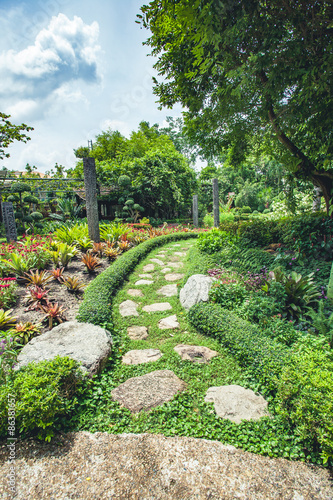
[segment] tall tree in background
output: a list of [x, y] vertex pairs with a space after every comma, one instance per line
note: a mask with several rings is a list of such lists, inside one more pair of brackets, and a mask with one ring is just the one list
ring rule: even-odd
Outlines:
[[322, 189], [328, 211], [331, 203], [333, 183], [333, 108], [332, 101], [333, 77], [333, 29], [332, 2], [327, 0], [185, 0], [154, 0], [141, 8], [140, 22], [153, 33], [146, 43], [152, 47], [152, 55], [159, 57], [155, 67], [163, 78], [161, 82], [155, 81], [154, 91], [161, 105], [171, 107], [178, 102], [188, 109], [184, 115], [187, 131], [191, 138], [199, 144], [207, 157], [217, 156], [224, 147], [232, 152], [234, 163], [242, 163], [255, 139], [267, 142], [270, 151], [297, 177], [309, 180]]

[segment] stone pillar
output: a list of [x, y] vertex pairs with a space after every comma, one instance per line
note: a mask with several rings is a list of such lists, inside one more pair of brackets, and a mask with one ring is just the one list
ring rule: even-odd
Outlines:
[[194, 195], [193, 198], [193, 223], [194, 227], [198, 227], [199, 226], [198, 215], [198, 195]]
[[95, 242], [100, 242], [100, 237], [99, 224], [98, 213], [97, 190], [97, 183], [95, 162], [95, 158], [83, 158], [84, 175], [84, 179], [86, 202], [86, 207], [88, 224], [89, 238]]
[[6, 238], [8, 243], [11, 241], [17, 241], [17, 233], [15, 219], [14, 211], [12, 202], [2, 202], [1, 204], [3, 221], [5, 228], [6, 234]]
[[214, 223], [214, 227], [217, 228], [219, 227], [219, 197], [218, 184], [218, 180], [219, 179], [215, 178], [212, 180], [213, 194], [213, 207]]

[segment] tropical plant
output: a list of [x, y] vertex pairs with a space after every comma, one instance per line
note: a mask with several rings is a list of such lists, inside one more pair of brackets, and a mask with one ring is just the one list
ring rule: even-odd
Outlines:
[[49, 253], [53, 262], [57, 267], [60, 266], [64, 267], [66, 269], [71, 260], [77, 255], [77, 249], [73, 246], [69, 245], [66, 243], [59, 243], [57, 247], [57, 250], [53, 251], [50, 251]]
[[82, 256], [81, 261], [83, 262], [87, 269], [88, 273], [92, 273], [96, 272], [96, 269], [101, 266], [101, 262], [93, 255], [91, 253], [87, 253]]
[[120, 239], [122, 235], [123, 235], [129, 232], [129, 228], [127, 224], [119, 223], [113, 223], [106, 225], [101, 225], [100, 228], [100, 236], [102, 241], [109, 242], [116, 242]]
[[104, 255], [109, 259], [107, 260], [112, 261], [114, 260], [119, 256], [121, 252], [119, 248], [115, 248], [107, 246], [107, 247], [104, 248]]
[[34, 271], [30, 271], [30, 273], [25, 273], [25, 277], [28, 284], [29, 285], [34, 285], [43, 288], [46, 283], [52, 279], [52, 276], [47, 273], [48, 272], [44, 270], [40, 272], [37, 269], [34, 273]]
[[121, 252], [125, 252], [130, 249], [131, 245], [129, 241], [123, 240], [118, 242], [118, 247], [120, 251]]
[[11, 305], [15, 303], [17, 299], [17, 289], [16, 278], [10, 278], [6, 277], [8, 278], [0, 278], [0, 307], [4, 309], [6, 309]]
[[19, 254], [15, 252], [9, 254], [9, 259], [4, 259], [4, 261], [11, 270], [14, 271], [17, 276], [22, 277], [24, 276], [26, 272], [28, 272], [30, 268], [30, 264], [28, 259], [26, 257]]
[[32, 338], [40, 334], [41, 328], [42, 327], [41, 323], [34, 324], [30, 322], [22, 323], [24, 322], [18, 322], [15, 326], [10, 332], [13, 336], [16, 342], [18, 342], [23, 345], [27, 344]]
[[105, 244], [101, 242], [95, 242], [94, 241], [93, 246], [90, 252], [92, 253], [90, 254], [96, 255], [101, 258], [103, 254], [103, 251], [105, 247]]
[[81, 292], [85, 286], [84, 282], [83, 282], [74, 276], [68, 276], [67, 278], [63, 280], [63, 284], [66, 286], [68, 291], [74, 293]]
[[4, 309], [0, 309], [0, 331], [7, 330], [13, 328], [16, 322], [16, 318], [12, 316], [11, 315], [11, 314], [13, 310], [4, 311]]
[[54, 213], [50, 214], [50, 217], [54, 219], [64, 221], [68, 219], [75, 220], [79, 215], [82, 210], [82, 206], [76, 204], [74, 198], [70, 199], [66, 198], [64, 199], [58, 200], [57, 209], [61, 212], [60, 214]]
[[13, 337], [11, 333], [7, 331], [0, 331], [0, 385], [5, 385], [10, 377], [11, 377], [13, 368], [17, 360], [18, 350], [20, 346]]
[[88, 237], [90, 236], [85, 236], [76, 240], [76, 245], [79, 249], [80, 251], [85, 252], [93, 247], [93, 241]]
[[333, 348], [333, 312], [327, 317], [324, 310], [325, 306], [324, 300], [319, 300], [318, 311], [317, 313], [313, 308], [309, 308], [306, 314], [308, 316], [312, 319], [312, 324], [310, 330], [316, 333], [324, 336], [327, 338], [331, 348]]
[[64, 277], [63, 275], [65, 268], [64, 267], [60, 268], [52, 269], [51, 274], [54, 280], [60, 282], [58, 283], [62, 283], [64, 281]]
[[46, 313], [43, 319], [43, 321], [48, 318], [48, 323], [50, 331], [53, 327], [53, 322], [61, 323], [65, 320], [64, 313], [67, 310], [61, 306], [57, 303], [53, 303], [47, 302], [47, 304], [42, 306], [42, 310]]
[[32, 287], [28, 287], [25, 297], [25, 302], [26, 300], [27, 305], [29, 305], [28, 310], [32, 310], [41, 309], [43, 305], [46, 305], [48, 301], [47, 295], [48, 295], [49, 290], [36, 286]]

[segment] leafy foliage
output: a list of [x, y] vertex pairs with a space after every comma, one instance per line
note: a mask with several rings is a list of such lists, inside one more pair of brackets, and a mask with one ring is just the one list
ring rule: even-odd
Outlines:
[[32, 127], [30, 127], [23, 123], [20, 125], [14, 125], [9, 121], [10, 115], [7, 115], [1, 112], [0, 115], [0, 159], [7, 158], [11, 155], [9, 153], [5, 153], [5, 149], [12, 143], [16, 141], [26, 142], [31, 139], [24, 133], [34, 130]]

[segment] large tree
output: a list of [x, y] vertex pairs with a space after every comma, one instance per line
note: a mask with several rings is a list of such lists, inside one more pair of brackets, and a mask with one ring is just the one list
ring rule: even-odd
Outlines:
[[12, 143], [16, 140], [19, 141], [26, 142], [31, 139], [24, 132], [33, 130], [33, 128], [25, 124], [17, 125], [12, 124], [9, 120], [10, 116], [0, 112], [0, 159], [7, 158], [11, 155], [4, 150]]
[[310, 180], [322, 189], [328, 211], [331, 202], [333, 183], [333, 137], [332, 133], [333, 111], [332, 99], [333, 79], [333, 29], [332, 2], [328, 0], [154, 0], [141, 8], [140, 22], [152, 32], [146, 43], [152, 47], [152, 54], [158, 57], [155, 67], [163, 78], [155, 83], [154, 90], [162, 106], [172, 107], [178, 101], [186, 108], [185, 119], [187, 130], [192, 139], [200, 144], [207, 157], [218, 155], [223, 148], [230, 148], [236, 161], [242, 162], [255, 140], [264, 141], [274, 153], [296, 177]]

